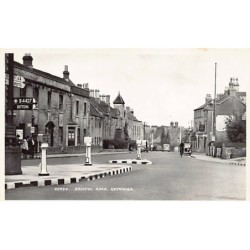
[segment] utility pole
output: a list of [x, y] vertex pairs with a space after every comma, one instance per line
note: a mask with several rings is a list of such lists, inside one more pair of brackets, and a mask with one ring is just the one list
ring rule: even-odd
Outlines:
[[143, 123], [144, 127], [144, 133], [143, 131], [144, 135], [144, 141], [146, 139], [145, 132], [145, 130], [146, 122]]
[[215, 63], [215, 78], [214, 93], [214, 100], [213, 115], [213, 136], [215, 142], [216, 128], [216, 86], [217, 70], [217, 63]]
[[5, 71], [7, 79], [6, 90], [5, 99], [6, 97], [6, 112], [5, 135], [5, 175], [17, 175], [22, 174], [21, 165], [21, 151], [20, 147], [17, 143], [15, 127], [14, 120], [13, 105], [14, 83], [14, 53], [6, 53], [5, 56]]

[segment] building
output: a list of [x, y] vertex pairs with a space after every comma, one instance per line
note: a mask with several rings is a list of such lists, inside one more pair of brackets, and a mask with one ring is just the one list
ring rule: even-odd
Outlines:
[[225, 88], [224, 94], [218, 94], [215, 103], [215, 122], [214, 119], [214, 101], [211, 96], [212, 95], [207, 94], [205, 99], [205, 103], [201, 106], [194, 110], [194, 125], [195, 139], [193, 142], [193, 148], [199, 151], [204, 152], [208, 149], [208, 146], [211, 141], [218, 143], [228, 142], [229, 140], [227, 136], [226, 127], [226, 122], [229, 116], [238, 116], [243, 117], [246, 111], [246, 92], [239, 92], [239, 84], [237, 78], [230, 78], [229, 86]]
[[37, 103], [32, 110], [15, 110], [15, 118], [16, 132], [22, 139], [26, 136], [32, 136], [36, 137], [40, 134], [44, 135], [48, 135], [48, 140], [49, 146], [59, 150], [63, 147], [83, 145], [84, 141], [84, 136], [89, 135], [89, 116], [90, 110], [89, 91], [86, 85], [82, 88], [77, 86], [70, 80], [69, 75], [68, 66], [65, 66], [63, 73], [63, 77], [59, 77], [37, 69], [33, 68], [33, 59], [30, 54], [26, 54], [23, 58], [23, 64], [14, 61], [14, 74], [17, 79], [22, 79], [22, 84], [17, 84], [16, 82], [14, 89], [14, 98], [33, 98]]

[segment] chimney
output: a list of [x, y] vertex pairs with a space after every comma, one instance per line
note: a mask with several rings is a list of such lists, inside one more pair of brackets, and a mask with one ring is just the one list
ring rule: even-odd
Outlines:
[[236, 78], [236, 81], [235, 86], [236, 92], [239, 92], [239, 87], [238, 78]]
[[87, 83], [83, 84], [86, 86], [83, 88], [89, 89], [89, 84]]
[[109, 106], [110, 104], [110, 95], [106, 95], [106, 102]]
[[206, 94], [205, 101], [206, 104], [210, 102], [212, 99], [211, 94]]
[[174, 122], [171, 121], [170, 124], [171, 128], [175, 127], [174, 126]]
[[33, 68], [33, 64], [32, 63], [33, 59], [30, 53], [26, 53], [23, 57], [22, 60], [23, 58], [23, 65], [27, 66], [31, 68]]
[[63, 72], [63, 77], [65, 80], [69, 80], [69, 74], [70, 74], [68, 70], [68, 66], [66, 65], [65, 64], [65, 68]]
[[134, 114], [134, 110], [132, 109], [130, 110], [131, 114], [135, 115]]
[[175, 122], [175, 128], [178, 128], [178, 122]]
[[100, 91], [99, 90], [95, 90], [95, 99], [99, 104], [100, 102], [100, 97], [99, 93]]
[[94, 90], [92, 88], [90, 91], [90, 97], [94, 97]]
[[82, 88], [82, 84], [77, 84], [77, 87]]
[[229, 90], [229, 96], [236, 96], [236, 89], [234, 88], [230, 89]]

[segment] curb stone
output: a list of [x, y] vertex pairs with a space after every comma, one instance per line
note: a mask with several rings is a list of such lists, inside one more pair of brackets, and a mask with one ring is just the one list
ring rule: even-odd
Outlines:
[[117, 170], [111, 170], [103, 172], [96, 174], [91, 174], [75, 177], [55, 178], [51, 179], [47, 179], [32, 181], [20, 181], [5, 183], [5, 189], [12, 189], [24, 187], [28, 187], [35, 186], [39, 187], [44, 186], [59, 185], [77, 183], [81, 181], [89, 181], [97, 179], [104, 178], [108, 176], [119, 175], [117, 174], [125, 173], [131, 171], [132, 171], [132, 166], [127, 166], [129, 167], [119, 169]]
[[110, 160], [109, 163], [114, 164], [152, 164], [152, 162], [148, 160]]

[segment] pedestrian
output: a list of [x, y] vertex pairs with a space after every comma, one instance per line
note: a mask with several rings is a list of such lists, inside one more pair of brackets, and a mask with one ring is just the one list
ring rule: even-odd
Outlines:
[[28, 137], [25, 137], [23, 140], [23, 141], [21, 146], [23, 155], [23, 159], [27, 159], [28, 155], [29, 148], [28, 145], [28, 140], [27, 142]]
[[31, 137], [29, 141], [28, 139], [29, 153], [31, 158], [33, 159], [34, 158], [34, 154], [35, 144], [33, 137]]
[[180, 150], [180, 153], [181, 157], [182, 157], [184, 149], [184, 143], [182, 141], [179, 146]]
[[16, 144], [19, 146], [23, 145], [22, 144], [22, 139], [21, 141], [20, 136], [18, 133], [16, 136]]

